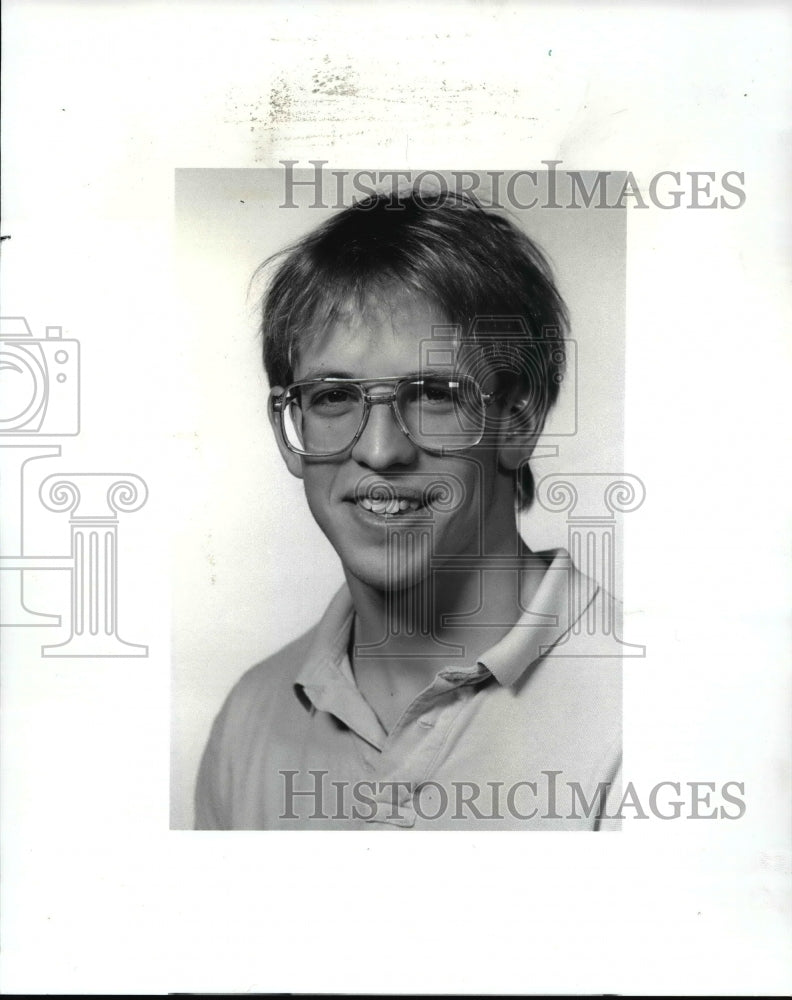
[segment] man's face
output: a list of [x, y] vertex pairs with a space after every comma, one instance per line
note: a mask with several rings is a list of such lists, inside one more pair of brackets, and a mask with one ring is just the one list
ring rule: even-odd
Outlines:
[[[303, 479], [306, 496], [314, 518], [339, 555], [346, 573], [379, 590], [402, 589], [416, 584], [428, 574], [430, 556], [438, 566], [446, 557], [479, 553], [510, 544], [515, 532], [513, 473], [499, 468], [497, 447], [481, 444], [453, 454], [439, 455], [426, 452], [404, 434], [389, 404], [374, 404], [360, 438], [346, 453], [330, 458], [301, 457], [284, 452], [290, 470]], [[421, 343], [431, 337], [433, 325], [448, 323], [429, 302], [399, 290], [370, 302], [365, 310], [348, 311], [304, 349], [295, 371], [295, 381], [332, 376], [358, 379], [418, 375], [422, 370]], [[452, 356], [431, 365], [433, 370], [453, 374], [458, 370]], [[373, 396], [391, 392], [392, 384], [368, 385]], [[378, 494], [391, 497], [390, 504], [377, 500]]]

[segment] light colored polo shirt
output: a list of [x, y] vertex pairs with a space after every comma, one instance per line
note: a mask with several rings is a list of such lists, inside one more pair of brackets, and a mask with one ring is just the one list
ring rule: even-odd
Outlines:
[[346, 585], [336, 594], [320, 622], [311, 631], [242, 675], [216, 718], [201, 763], [196, 792], [196, 829], [437, 830], [600, 830], [620, 828], [613, 814], [619, 803], [622, 699], [617, 602], [574, 567], [566, 550], [543, 553], [550, 564], [526, 613], [502, 639], [474, 663], [439, 659], [436, 677], [408, 707], [389, 734], [356, 685], [348, 654], [354, 610]]

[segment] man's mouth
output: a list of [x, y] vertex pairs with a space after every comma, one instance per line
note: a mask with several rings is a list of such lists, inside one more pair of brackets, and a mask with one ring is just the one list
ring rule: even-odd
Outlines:
[[394, 518], [423, 511], [432, 507], [437, 492], [437, 483], [424, 489], [413, 489], [402, 485], [397, 487], [387, 483], [369, 483], [357, 489], [350, 499], [359, 509], [387, 518]]
[[388, 499], [373, 499], [364, 496], [356, 500], [357, 505], [368, 511], [378, 514], [393, 516], [409, 512], [417, 511], [421, 505], [417, 500], [392, 498]]

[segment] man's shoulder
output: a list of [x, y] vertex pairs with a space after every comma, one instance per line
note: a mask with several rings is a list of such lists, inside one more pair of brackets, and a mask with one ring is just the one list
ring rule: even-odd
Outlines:
[[240, 699], [248, 703], [258, 696], [270, 697], [279, 690], [292, 687], [300, 670], [308, 657], [315, 640], [319, 622], [310, 629], [247, 669], [237, 681], [229, 694], [229, 699]]
[[265, 716], [275, 718], [280, 713], [288, 714], [302, 703], [294, 691], [303, 669], [319, 656], [325, 653], [325, 647], [334, 641], [336, 635], [347, 629], [351, 605], [348, 591], [343, 586], [334, 596], [321, 618], [308, 630], [248, 668], [237, 680], [225, 700], [221, 713], [227, 719], [230, 714], [238, 724], [246, 719], [260, 721]]
[[196, 787], [196, 828], [201, 829], [231, 829], [239, 826], [234, 801], [245, 802], [245, 786], [252, 768], [254, 772], [267, 752], [281, 740], [298, 731], [306, 712], [295, 694], [294, 681], [311, 649], [318, 626], [314, 627], [246, 670], [231, 688], [214, 720], [201, 762]]

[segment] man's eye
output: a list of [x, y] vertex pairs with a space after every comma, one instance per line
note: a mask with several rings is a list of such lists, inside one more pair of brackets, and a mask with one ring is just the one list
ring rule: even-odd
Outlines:
[[355, 393], [348, 389], [341, 387], [335, 387], [318, 391], [310, 396], [307, 401], [310, 409], [333, 410], [343, 409], [354, 404], [356, 399]]
[[456, 397], [455, 389], [448, 383], [424, 383], [422, 390], [422, 398], [425, 403], [437, 406], [442, 405], [452, 405]]

